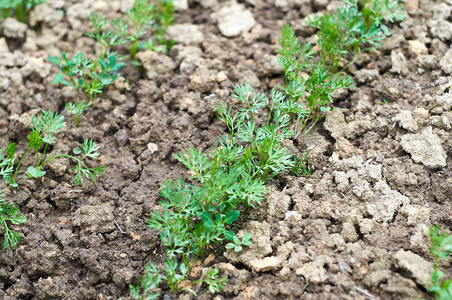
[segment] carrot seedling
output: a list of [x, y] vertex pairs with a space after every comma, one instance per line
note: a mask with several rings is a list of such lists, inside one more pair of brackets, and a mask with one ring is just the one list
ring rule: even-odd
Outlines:
[[[398, 0], [344, 0], [344, 5], [339, 8], [335, 14], [326, 14], [320, 17], [315, 15], [307, 24], [318, 29], [318, 38], [317, 43], [320, 48], [320, 56], [323, 65], [328, 67], [332, 73], [338, 73], [340, 64], [343, 57], [349, 54], [355, 55], [363, 51], [368, 51], [374, 48], [381, 46], [381, 40], [391, 33], [388, 27], [381, 22], [386, 19], [391, 22], [398, 20], [403, 20], [405, 16], [399, 3]], [[343, 70], [355, 60], [341, 68]]]
[[94, 13], [90, 13], [88, 18], [91, 23], [93, 30], [85, 33], [85, 35], [96, 40], [98, 44], [100, 53], [99, 54], [99, 59], [105, 59], [111, 51], [111, 48], [115, 46], [127, 43], [128, 41], [113, 31], [106, 28], [108, 21], [101, 15]]
[[92, 12], [88, 17], [95, 29], [85, 35], [95, 39], [98, 43], [100, 51], [99, 57], [95, 60], [84, 57], [84, 53], [79, 53], [69, 59], [64, 51], [61, 58], [49, 56], [49, 61], [58, 67], [62, 73], [55, 74], [52, 83], [55, 84], [61, 84], [72, 87], [76, 90], [78, 94], [84, 93], [87, 97], [76, 103], [67, 103], [66, 108], [69, 114], [73, 116], [74, 124], [78, 126], [80, 115], [88, 108], [92, 105], [98, 95], [102, 94], [106, 88], [114, 82], [119, 76], [119, 70], [125, 65], [121, 60], [122, 58], [116, 52], [111, 51], [111, 47], [127, 42], [109, 30], [103, 30], [107, 22], [103, 17]]
[[159, 296], [154, 289], [164, 282], [172, 292], [188, 291], [194, 293], [190, 286], [202, 282], [207, 284], [209, 291], [213, 293], [221, 290], [228, 278], [219, 276], [219, 270], [214, 268], [208, 271], [205, 277], [195, 281], [189, 282], [189, 274], [209, 244], [230, 242], [226, 244], [226, 248], [241, 251], [243, 247], [251, 245], [251, 234], [247, 234], [240, 240], [233, 230], [233, 225], [240, 215], [239, 208], [243, 206], [254, 206], [260, 204], [266, 192], [265, 183], [271, 178], [295, 165], [294, 158], [282, 144], [283, 140], [292, 136], [293, 132], [288, 128], [291, 122], [290, 114], [305, 114], [304, 110], [296, 103], [289, 104], [282, 93], [272, 89], [270, 97], [258, 92], [253, 92], [252, 87], [246, 84], [237, 86], [233, 97], [240, 107], [237, 113], [232, 113], [232, 109], [224, 104], [216, 108], [220, 120], [224, 122], [229, 133], [219, 139], [218, 144], [209, 154], [192, 147], [187, 151], [182, 151], [173, 156], [190, 170], [195, 183], [187, 183], [183, 180], [165, 182], [160, 189], [163, 211], [153, 212], [148, 222], [149, 227], [160, 231], [160, 241], [166, 249], [167, 258], [161, 271], [153, 263], [149, 264], [141, 281], [141, 287], [132, 285], [131, 290], [134, 299], [154, 299]]
[[13, 230], [9, 227], [9, 223], [13, 225], [17, 225], [26, 222], [26, 218], [21, 214], [20, 215], [19, 209], [14, 203], [5, 201], [3, 191], [0, 191], [0, 226], [3, 231], [3, 237], [2, 250], [5, 251], [11, 250], [13, 248], [19, 243], [23, 236], [19, 233]]
[[440, 228], [438, 224], [437, 226], [430, 228], [429, 232], [432, 242], [430, 250], [431, 253], [434, 257], [434, 269], [431, 274], [431, 284], [428, 291], [435, 293], [435, 300], [443, 300], [452, 299], [452, 279], [444, 279], [444, 272], [440, 271], [438, 266], [439, 262], [439, 259], [448, 259], [452, 253], [452, 235], [447, 235], [446, 232], [440, 232]]
[[[151, 3], [147, 0], [135, 0], [132, 8], [126, 10], [126, 19], [119, 18], [111, 20], [111, 24], [115, 32], [123, 39], [129, 41], [126, 45], [133, 63], [137, 65], [136, 56], [140, 48], [144, 50], [149, 49], [156, 51], [167, 52], [173, 45], [175, 41], [167, 41], [164, 37], [167, 28], [173, 21], [174, 6], [171, 0], [156, 0]], [[151, 35], [148, 40], [140, 42], [140, 39], [148, 33]]]
[[55, 57], [49, 57], [49, 60], [59, 68], [61, 72], [55, 75], [52, 82], [54, 84], [61, 84], [72, 87], [79, 93], [84, 92], [87, 100], [75, 103], [67, 103], [66, 107], [68, 111], [73, 117], [75, 125], [78, 125], [80, 115], [91, 105], [99, 94], [103, 93], [104, 89], [115, 81], [119, 76], [119, 69], [124, 65], [115, 52], [107, 52], [106, 57], [98, 59], [94, 61], [84, 57], [82, 52], [71, 58], [67, 57], [64, 51], [61, 58]]
[[96, 159], [100, 156], [98, 144], [91, 140], [84, 140], [81, 148], [74, 148], [74, 154], [82, 156], [78, 157], [67, 154], [58, 154], [48, 157], [47, 151], [48, 146], [56, 143], [56, 138], [54, 135], [61, 131], [65, 123], [63, 117], [48, 110], [43, 110], [39, 117], [33, 116], [31, 123], [31, 133], [27, 136], [28, 142], [28, 147], [15, 168], [14, 169], [15, 161], [17, 156], [15, 143], [9, 142], [6, 151], [7, 156], [3, 156], [3, 149], [0, 149], [0, 174], [9, 186], [14, 187], [18, 186], [16, 180], [19, 173], [24, 172], [20, 168], [25, 158], [29, 152], [34, 152], [36, 161], [34, 166], [28, 166], [26, 173], [27, 178], [38, 178], [45, 175], [44, 166], [52, 160], [58, 158], [65, 157], [73, 160], [77, 163], [72, 169], [75, 173], [72, 182], [76, 185], [83, 184], [83, 177], [88, 178], [96, 185], [96, 178], [105, 171], [103, 166], [91, 168], [84, 162], [89, 158]]
[[0, 14], [3, 19], [5, 19], [13, 15], [15, 15], [18, 21], [25, 23], [27, 22], [30, 10], [35, 6], [43, 3], [47, 0], [0, 0]]
[[[297, 120], [296, 137], [300, 134], [310, 119], [312, 124], [309, 129], [322, 117], [321, 113], [330, 110], [329, 104], [332, 100], [332, 96], [335, 91], [342, 88], [353, 88], [353, 79], [342, 72], [356, 60], [352, 59], [348, 64], [341, 65], [344, 57], [351, 55], [355, 57], [358, 53], [380, 47], [382, 39], [391, 32], [383, 23], [384, 19], [391, 22], [404, 19], [404, 14], [397, 0], [343, 0], [344, 4], [333, 14], [326, 14], [322, 16], [315, 16], [307, 21], [309, 25], [318, 29], [318, 38], [316, 42], [319, 47], [319, 52], [314, 51], [310, 43], [299, 43], [292, 29], [288, 24], [283, 26], [279, 42], [281, 46], [279, 50], [280, 56], [278, 60], [280, 65], [284, 72], [286, 85], [281, 88], [288, 97], [289, 102], [305, 102], [308, 113], [307, 119]], [[318, 53], [319, 58], [318, 63], [314, 62]]]
[[284, 25], [281, 32], [281, 37], [279, 41], [281, 47], [279, 50], [280, 56], [278, 61], [284, 73], [285, 77], [286, 85], [280, 88], [287, 96], [287, 105], [303, 105], [305, 114], [296, 116], [296, 120], [295, 136], [298, 136], [305, 127], [308, 121], [312, 121], [310, 128], [323, 116], [319, 113], [330, 110], [328, 106], [332, 100], [332, 96], [335, 91], [342, 88], [349, 88], [353, 87], [353, 80], [349, 75], [332, 74], [323, 62], [313, 63], [315, 53], [310, 43], [300, 43], [297, 38], [292, 28], [288, 25]]

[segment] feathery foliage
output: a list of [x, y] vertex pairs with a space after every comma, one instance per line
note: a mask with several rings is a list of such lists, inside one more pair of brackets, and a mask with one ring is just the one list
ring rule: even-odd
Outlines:
[[[332, 96], [335, 91], [342, 88], [349, 88], [353, 87], [353, 81], [351, 77], [347, 75], [337, 74], [332, 74], [322, 61], [314, 64], [313, 59], [316, 52], [312, 49], [312, 45], [308, 43], [303, 44], [299, 42], [292, 28], [288, 25], [283, 25], [279, 41], [281, 48], [279, 49], [280, 57], [278, 57], [278, 61], [285, 75], [286, 85], [280, 88], [287, 96], [287, 105], [297, 107], [298, 110], [303, 110], [305, 114], [296, 114], [296, 131], [295, 136], [299, 135], [306, 125], [308, 121], [312, 119], [312, 123], [311, 128], [321, 117], [320, 112], [330, 109], [327, 105], [332, 101]], [[304, 106], [301, 109], [299, 102]]]
[[344, 0], [344, 5], [339, 8], [335, 14], [326, 14], [320, 17], [316, 16], [309, 20], [308, 24], [318, 29], [318, 44], [320, 48], [321, 61], [324, 66], [328, 65], [331, 72], [336, 73], [342, 58], [350, 53], [356, 54], [362, 51], [367, 51], [375, 47], [380, 47], [381, 41], [385, 36], [390, 34], [390, 30], [381, 22], [385, 19], [391, 22], [398, 20], [403, 20], [405, 16], [397, 0]]
[[113, 33], [113, 31], [104, 29], [108, 21], [103, 17], [94, 13], [90, 13], [89, 18], [94, 30], [85, 34], [98, 42], [100, 53], [99, 57], [95, 61], [85, 57], [83, 53], [79, 53], [69, 59], [63, 50], [61, 58], [49, 56], [49, 61], [55, 65], [60, 69], [61, 73], [55, 74], [52, 83], [55, 84], [60, 84], [73, 87], [79, 95], [83, 92], [86, 96], [86, 100], [82, 100], [76, 103], [66, 103], [66, 108], [69, 114], [73, 116], [75, 125], [78, 126], [80, 115], [88, 108], [92, 105], [98, 95], [103, 93], [105, 89], [115, 81], [119, 76], [119, 71], [124, 65], [120, 56], [115, 52], [111, 50], [111, 47], [126, 43], [128, 40], [123, 39], [118, 35]]
[[[173, 19], [174, 7], [171, 0], [156, 0], [151, 3], [147, 0], [135, 0], [132, 8], [126, 11], [127, 19], [120, 18], [111, 20], [111, 24], [114, 29], [115, 33], [123, 39], [129, 41], [126, 45], [129, 51], [131, 58], [134, 60], [139, 49], [150, 49], [154, 51], [159, 51], [166, 52], [175, 42], [165, 40], [164, 35], [168, 26], [172, 23]], [[141, 37], [148, 33], [150, 34], [150, 38], [145, 42], [139, 42]]]
[[431, 279], [432, 283], [429, 288], [429, 291], [435, 293], [435, 300], [441, 300], [452, 299], [452, 279], [443, 279], [444, 273], [439, 270], [438, 264], [440, 259], [448, 259], [452, 253], [452, 235], [449, 235], [445, 232], [440, 232], [440, 226], [436, 225], [435, 227], [430, 228], [429, 233], [432, 240], [432, 244], [430, 250], [431, 253], [434, 257], [434, 269], [431, 274]]
[[392, 23], [398, 20], [402, 20], [405, 18], [405, 14], [398, 0], [343, 0], [347, 6], [358, 8], [363, 18], [366, 30], [369, 31], [372, 26], [376, 26], [380, 28], [386, 36], [392, 33], [387, 26], [382, 21], [388, 21]]
[[99, 58], [104, 59], [112, 52], [111, 47], [127, 43], [128, 41], [113, 31], [106, 28], [108, 21], [101, 15], [94, 13], [90, 13], [88, 18], [91, 23], [93, 30], [84, 34], [96, 40], [99, 47]]
[[[312, 124], [309, 129], [323, 116], [319, 113], [329, 110], [328, 104], [332, 101], [332, 96], [337, 89], [354, 87], [352, 77], [341, 72], [354, 62], [353, 59], [339, 70], [344, 57], [357, 54], [380, 46], [383, 38], [391, 33], [383, 23], [384, 19], [391, 22], [404, 19], [404, 14], [397, 0], [343, 0], [344, 4], [333, 14], [325, 14], [321, 16], [315, 16], [308, 20], [308, 25], [318, 28], [318, 38], [316, 42], [319, 47], [319, 52], [315, 51], [310, 43], [300, 43], [292, 29], [289, 25], [284, 25], [281, 32], [280, 45], [278, 61], [285, 74], [286, 85], [281, 88], [291, 102], [301, 102], [306, 104], [307, 118], [297, 120], [296, 136], [298, 136], [310, 120]], [[319, 55], [318, 63], [314, 62]]]
[[18, 21], [25, 23], [27, 22], [30, 10], [35, 6], [43, 3], [47, 0], [0, 0], [0, 14], [3, 19], [5, 19], [13, 15], [15, 15]]
[[48, 145], [57, 143], [55, 135], [60, 132], [65, 124], [63, 117], [48, 110], [43, 110], [39, 117], [33, 116], [31, 124], [31, 131], [28, 136], [28, 147], [16, 167], [14, 168], [15, 161], [17, 156], [15, 143], [9, 141], [6, 151], [7, 156], [3, 155], [3, 149], [0, 149], [0, 174], [8, 185], [12, 187], [18, 187], [16, 180], [17, 176], [20, 172], [24, 172], [20, 168], [24, 159], [30, 151], [35, 153], [36, 162], [34, 166], [28, 166], [26, 173], [27, 178], [38, 178], [45, 175], [44, 166], [52, 160], [57, 158], [64, 157], [69, 158], [76, 161], [76, 165], [72, 170], [76, 173], [72, 181], [75, 185], [83, 184], [83, 177], [88, 178], [96, 184], [96, 177], [100, 176], [104, 171], [104, 167], [97, 167], [91, 168], [85, 163], [86, 159], [97, 159], [99, 155], [97, 144], [91, 140], [84, 140], [81, 148], [74, 148], [75, 155], [82, 154], [81, 158], [66, 154], [56, 154], [47, 158], [47, 151]]
[[19, 243], [22, 238], [21, 234], [11, 229], [8, 224], [17, 225], [26, 222], [26, 218], [20, 214], [19, 209], [14, 203], [8, 202], [4, 199], [3, 191], [0, 191], [0, 226], [3, 231], [3, 236], [2, 251], [7, 251], [13, 248]]
[[204, 282], [212, 293], [220, 291], [228, 278], [219, 276], [219, 269], [210, 269], [203, 278], [189, 283], [188, 275], [208, 244], [229, 242], [226, 247], [237, 252], [252, 244], [251, 234], [246, 234], [240, 239], [234, 232], [233, 224], [240, 215], [239, 207], [246, 206], [254, 206], [260, 204], [266, 191], [265, 184], [270, 178], [293, 167], [295, 163], [294, 159], [281, 144], [283, 140], [292, 136], [293, 132], [289, 128], [291, 121], [290, 114], [305, 114], [304, 110], [295, 103], [289, 105], [282, 93], [272, 89], [270, 99], [263, 93], [252, 91], [252, 87], [247, 84], [236, 86], [234, 98], [240, 106], [236, 113], [232, 113], [232, 107], [227, 107], [224, 103], [216, 108], [220, 120], [224, 122], [228, 130], [228, 134], [219, 138], [218, 146], [214, 147], [208, 154], [192, 147], [187, 151], [182, 151], [174, 156], [190, 170], [192, 177], [198, 184], [187, 183], [183, 180], [165, 182], [160, 189], [162, 211], [153, 212], [148, 222], [149, 227], [160, 231], [161, 244], [166, 247], [167, 259], [161, 271], [153, 263], [149, 264], [141, 281], [141, 286], [131, 286], [132, 296], [136, 299], [154, 299], [159, 296], [153, 290], [164, 282], [172, 292], [185, 291], [196, 293], [190, 288], [193, 284]]

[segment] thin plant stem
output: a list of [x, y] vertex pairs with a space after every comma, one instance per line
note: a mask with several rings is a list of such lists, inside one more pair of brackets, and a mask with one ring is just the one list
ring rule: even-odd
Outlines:
[[28, 147], [28, 148], [24, 154], [23, 155], [20, 161], [19, 162], [18, 167], [17, 165], [16, 169], [12, 178], [12, 181], [16, 181], [15, 180], [17, 176], [18, 171], [25, 157], [31, 148], [32, 147]]
[[42, 166], [46, 164], [52, 160], [57, 158], [64, 157], [70, 158], [75, 160], [79, 163], [84, 167], [87, 167], [86, 164], [83, 163], [83, 159], [87, 156], [85, 155], [80, 159], [77, 158], [73, 156], [65, 154], [60, 154], [51, 157], [44, 161], [41, 165]]
[[16, 9], [16, 14], [17, 18], [20, 22], [24, 22], [25, 24], [27, 17], [26, 19], [26, 14], [24, 5], [22, 4], [23, 5], [18, 5]]
[[[39, 167], [40, 165], [40, 163], [43, 159], [46, 153], [48, 145], [49, 144], [45, 143], [44, 151], [43, 152], [40, 159], [37, 162], [36, 166]], [[35, 152], [38, 154], [38, 151]]]

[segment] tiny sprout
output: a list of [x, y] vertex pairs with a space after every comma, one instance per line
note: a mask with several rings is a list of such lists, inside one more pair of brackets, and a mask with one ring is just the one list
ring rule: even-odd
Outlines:
[[23, 172], [20, 168], [25, 158], [30, 151], [34, 152], [36, 159], [35, 165], [27, 167], [26, 176], [29, 178], [39, 178], [47, 174], [43, 169], [46, 164], [55, 159], [65, 157], [75, 161], [76, 165], [73, 169], [75, 175], [72, 181], [75, 185], [83, 184], [83, 177], [90, 179], [96, 185], [96, 178], [104, 172], [104, 167], [99, 167], [91, 168], [86, 165], [86, 158], [97, 159], [99, 155], [99, 148], [95, 142], [91, 140], [84, 140], [81, 148], [74, 151], [77, 155], [82, 154], [81, 158], [66, 154], [58, 154], [48, 157], [47, 149], [49, 144], [56, 144], [56, 139], [55, 135], [60, 132], [65, 124], [63, 117], [48, 110], [43, 110], [40, 116], [32, 118], [31, 127], [32, 131], [28, 136], [28, 147], [16, 167], [14, 168], [16, 156], [16, 144], [10, 141], [6, 150], [7, 156], [3, 156], [3, 149], [0, 149], [0, 173], [7, 184], [11, 187], [17, 187], [18, 185], [16, 181], [18, 173]]
[[4, 196], [3, 191], [0, 191], [0, 226], [3, 230], [3, 237], [2, 250], [5, 251], [11, 250], [13, 248], [19, 243], [23, 236], [23, 235], [11, 229], [8, 224], [17, 225], [23, 223], [25, 223], [27, 219], [19, 212], [19, 208], [11, 202], [6, 202], [3, 196]]

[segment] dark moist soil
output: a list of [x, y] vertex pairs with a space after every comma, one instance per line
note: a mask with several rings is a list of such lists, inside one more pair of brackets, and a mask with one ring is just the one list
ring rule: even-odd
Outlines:
[[[306, 178], [282, 174], [271, 181], [265, 203], [256, 210], [247, 209], [239, 219], [240, 234], [252, 232], [254, 244], [240, 253], [224, 252], [223, 245], [213, 245], [205, 255], [215, 254], [214, 261], [204, 261], [204, 267], [218, 266], [230, 279], [221, 293], [212, 296], [203, 286], [197, 288], [198, 296], [165, 294], [175, 299], [432, 299], [427, 291], [433, 259], [429, 252], [428, 228], [436, 224], [451, 231], [452, 163], [451, 112], [452, 54], [449, 48], [452, 36], [451, 1], [408, 0], [403, 4], [408, 17], [402, 22], [390, 26], [393, 32], [381, 49], [365, 53], [347, 71], [354, 77], [356, 88], [338, 93], [333, 104], [336, 108], [309, 133], [285, 144], [293, 154], [302, 155], [311, 147], [307, 162], [314, 172]], [[341, 2], [322, 0], [245, 1], [239, 10], [250, 10], [256, 22], [251, 31], [232, 38], [222, 36], [214, 16], [231, 3], [202, 0], [190, 1], [187, 9], [178, 9], [171, 35], [178, 43], [167, 55], [147, 52], [138, 55], [144, 70], [128, 65], [121, 70], [122, 77], [82, 116], [79, 127], [74, 127], [69, 117], [54, 149], [67, 153], [87, 138], [94, 139], [101, 147], [100, 162], [106, 166], [106, 172], [97, 185], [71, 186], [71, 161], [55, 161], [47, 167], [45, 179], [33, 181], [21, 178], [18, 189], [3, 188], [8, 199], [16, 203], [28, 220], [26, 224], [14, 227], [25, 236], [15, 250], [0, 254], [0, 299], [107, 299], [128, 298], [128, 284], [138, 282], [146, 264], [152, 261], [160, 267], [165, 258], [157, 233], [145, 227], [149, 212], [159, 209], [158, 189], [163, 181], [189, 176], [187, 170], [171, 156], [178, 151], [194, 146], [208, 151], [225, 131], [212, 108], [222, 101], [232, 103], [233, 86], [247, 82], [265, 93], [284, 81], [276, 62], [279, 35], [282, 24], [291, 24], [301, 40], [313, 41], [315, 32], [305, 25], [305, 17], [313, 13], [335, 9]], [[32, 28], [0, 21], [0, 146], [4, 149], [9, 139], [17, 142], [20, 155], [25, 149], [30, 117], [47, 108], [64, 114], [64, 104], [78, 96], [70, 89], [52, 85], [52, 77], [57, 71], [46, 58], [64, 51], [71, 55], [81, 51], [90, 58], [95, 54], [94, 41], [82, 35], [90, 29], [86, 16], [92, 10], [110, 17], [118, 16], [132, 1], [50, 1], [36, 8], [31, 17]], [[448, 277], [452, 275], [450, 262], [442, 262], [441, 267]], [[416, 138], [415, 149], [401, 143], [409, 138]]]

